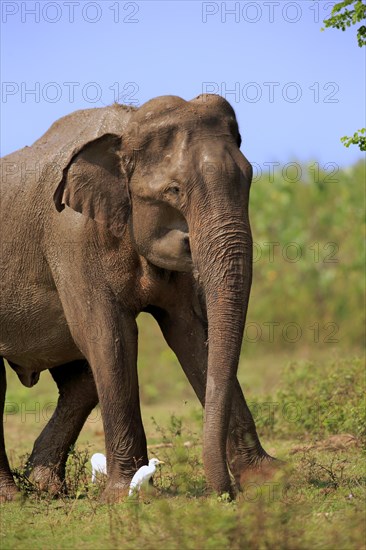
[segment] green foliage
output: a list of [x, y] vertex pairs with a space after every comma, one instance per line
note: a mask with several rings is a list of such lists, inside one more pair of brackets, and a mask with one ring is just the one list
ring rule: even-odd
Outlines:
[[66, 472], [66, 483], [68, 496], [71, 498], [79, 498], [81, 491], [88, 487], [91, 478], [90, 471], [90, 454], [88, 448], [82, 449], [78, 449], [73, 446], [70, 450], [67, 463]]
[[332, 434], [349, 433], [357, 437], [366, 445], [366, 412], [364, 363], [359, 357], [354, 359], [341, 359], [318, 362], [307, 361], [290, 363], [282, 373], [280, 387], [276, 394], [261, 402], [256, 401], [251, 408], [254, 415], [259, 433], [290, 438], [299, 437], [323, 438]]
[[183, 426], [183, 419], [172, 414], [167, 428], [160, 426], [154, 421], [155, 427], [160, 436], [162, 442], [160, 447], [156, 450], [156, 454], [165, 464], [155, 477], [156, 487], [165, 493], [173, 495], [184, 495], [187, 497], [195, 497], [204, 495], [207, 491], [201, 456], [201, 449], [198, 438], [197, 433], [190, 430]]
[[[20, 456], [20, 462], [17, 467], [12, 470], [15, 481], [22, 494], [27, 497], [38, 502], [45, 500], [49, 501], [56, 497], [64, 499], [73, 499], [84, 498], [88, 496], [94, 498], [99, 495], [105, 484], [105, 476], [101, 476], [95, 484], [91, 483], [91, 474], [89, 446], [81, 449], [74, 446], [70, 449], [66, 467], [65, 480], [65, 485], [58, 494], [54, 495], [41, 490], [33, 481], [31, 475], [29, 479], [27, 472], [27, 462], [29, 458], [29, 454]], [[64, 490], [67, 486], [67, 491]]]
[[[337, 28], [345, 31], [347, 27], [349, 27], [364, 20], [366, 16], [366, 6], [362, 0], [344, 0], [334, 5], [330, 17], [324, 21], [325, 27]], [[359, 135], [365, 133], [365, 128], [357, 132], [356, 131], [352, 137], [345, 136], [341, 138], [341, 140], [347, 148], [351, 144], [358, 145], [361, 151], [366, 151], [366, 139], [363, 135]], [[357, 39], [359, 47], [366, 46], [366, 25], [361, 25], [357, 31]], [[351, 5], [352, 9], [348, 9]]]
[[364, 128], [361, 129], [354, 133], [352, 137], [345, 136], [341, 138], [341, 140], [347, 148], [352, 144], [357, 145], [358, 145], [361, 151], [366, 151], [366, 135], [363, 135], [366, 133], [366, 129]]
[[337, 350], [346, 347], [363, 346], [364, 338], [363, 326], [364, 320], [363, 300], [364, 292], [364, 272], [365, 258], [363, 237], [364, 221], [364, 196], [365, 164], [359, 163], [349, 169], [339, 169], [335, 163], [325, 166], [326, 171], [321, 169], [315, 161], [307, 167], [294, 163], [295, 177], [290, 171], [264, 175], [253, 182], [250, 199], [250, 214], [254, 245], [254, 265], [253, 282], [243, 349], [250, 353], [288, 349], [297, 351], [302, 348]]
[[[366, 5], [360, 0], [345, 0], [334, 5], [330, 17], [324, 21], [325, 27], [328, 28], [330, 27], [340, 29], [343, 31], [348, 27], [364, 20], [366, 16]], [[366, 45], [366, 26], [363, 25], [358, 28], [357, 37], [359, 47]], [[352, 5], [352, 10], [347, 8]]]
[[25, 454], [20, 456], [20, 462], [17, 467], [12, 470], [13, 477], [18, 488], [22, 493], [22, 495], [27, 497], [37, 495], [37, 497], [40, 497], [40, 493], [32, 482], [28, 477], [26, 473], [26, 464], [29, 458], [29, 454]]

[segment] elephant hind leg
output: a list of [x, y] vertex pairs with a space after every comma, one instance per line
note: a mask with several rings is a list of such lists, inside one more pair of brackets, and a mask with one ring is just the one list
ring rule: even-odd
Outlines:
[[76, 440], [89, 414], [98, 402], [98, 398], [93, 376], [87, 361], [79, 360], [53, 368], [50, 372], [58, 387], [59, 395], [57, 406], [51, 418], [35, 442], [27, 467], [27, 471], [39, 490], [47, 491], [56, 494], [65, 489], [65, 468], [69, 450]]
[[15, 484], [10, 468], [5, 448], [4, 432], [3, 417], [5, 400], [6, 390], [6, 373], [3, 358], [0, 357], [0, 412], [1, 416], [0, 429], [0, 502], [3, 502], [13, 500], [19, 492]]

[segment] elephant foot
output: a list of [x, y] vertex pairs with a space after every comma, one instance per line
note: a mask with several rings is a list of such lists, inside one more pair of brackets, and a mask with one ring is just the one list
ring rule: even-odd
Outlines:
[[285, 464], [286, 463], [268, 455], [267, 455], [257, 460], [247, 464], [234, 476], [239, 489], [244, 487], [248, 483], [257, 483], [259, 484], [273, 480], [278, 474], [278, 473]]
[[58, 474], [56, 470], [48, 466], [43, 466], [39, 465], [34, 467], [31, 472], [29, 476], [30, 481], [32, 482], [38, 491], [43, 492], [47, 492], [52, 495], [56, 496], [60, 494], [66, 494], [66, 489], [65, 480]]
[[0, 503], [11, 502], [16, 501], [21, 499], [21, 493], [13, 481], [7, 480], [3, 480], [5, 481], [0, 481]]
[[101, 496], [101, 502], [109, 504], [118, 503], [125, 499], [128, 495], [131, 479], [124, 480], [117, 482], [110, 482], [109, 480]]
[[230, 469], [234, 477], [236, 484], [239, 489], [247, 482], [260, 481], [266, 481], [273, 478], [279, 470], [286, 463], [269, 455], [261, 448], [261, 451], [256, 453], [236, 456], [230, 463]]

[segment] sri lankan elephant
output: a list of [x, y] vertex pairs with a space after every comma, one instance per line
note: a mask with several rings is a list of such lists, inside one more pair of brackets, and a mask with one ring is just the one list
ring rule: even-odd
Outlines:
[[[77, 111], [57, 121], [36, 143], [3, 158], [1, 193], [2, 248], [1, 341], [0, 356], [6, 358], [23, 383], [30, 386], [36, 383], [42, 370], [49, 369], [61, 393], [55, 414], [35, 443], [30, 462], [35, 474], [62, 481], [67, 452], [98, 399], [102, 414], [109, 476], [104, 496], [109, 499], [124, 492], [139, 464], [148, 462], [146, 440], [140, 412], [137, 367], [137, 315], [144, 310], [155, 317], [169, 346], [173, 350], [204, 408], [203, 458], [206, 477], [213, 490], [232, 493], [230, 471], [238, 481], [244, 470], [272, 461], [260, 444], [254, 422], [236, 377], [252, 277], [252, 240], [248, 214], [249, 191], [252, 177], [252, 167], [240, 151], [240, 138], [235, 113], [226, 100], [216, 95], [203, 95], [189, 102], [174, 96], [157, 97], [136, 109], [116, 104], [103, 108]], [[16, 491], [6, 455], [2, 429], [0, 436], [0, 479], [3, 498], [12, 498]], [[1, 408], [3, 412], [6, 381], [3, 365], [1, 373]]]

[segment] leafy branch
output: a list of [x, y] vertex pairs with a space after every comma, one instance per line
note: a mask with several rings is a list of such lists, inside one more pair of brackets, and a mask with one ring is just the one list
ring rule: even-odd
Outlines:
[[[324, 20], [325, 27], [328, 28], [330, 27], [340, 29], [343, 31], [348, 27], [364, 20], [366, 16], [366, 4], [364, 4], [362, 0], [345, 0], [334, 5], [330, 17]], [[353, 144], [357, 145], [361, 151], [366, 151], [366, 145], [365, 128], [363, 128], [354, 133], [352, 137], [344, 136], [341, 139], [342, 143], [347, 147]], [[366, 46], [366, 25], [361, 25], [357, 31], [357, 39], [359, 47]]]
[[[343, 31], [348, 27], [364, 20], [366, 16], [366, 5], [360, 0], [345, 0], [336, 4], [335, 4], [332, 10], [330, 18], [324, 20], [325, 27], [328, 28], [330, 27], [340, 29]], [[366, 25], [361, 25], [357, 32], [357, 37], [359, 48], [366, 45]], [[354, 9], [346, 9], [351, 5]]]
[[348, 147], [352, 144], [358, 145], [360, 150], [362, 151], [366, 151], [366, 129], [364, 128], [361, 129], [354, 133], [352, 137], [345, 136], [341, 138], [342, 143], [347, 147]]

